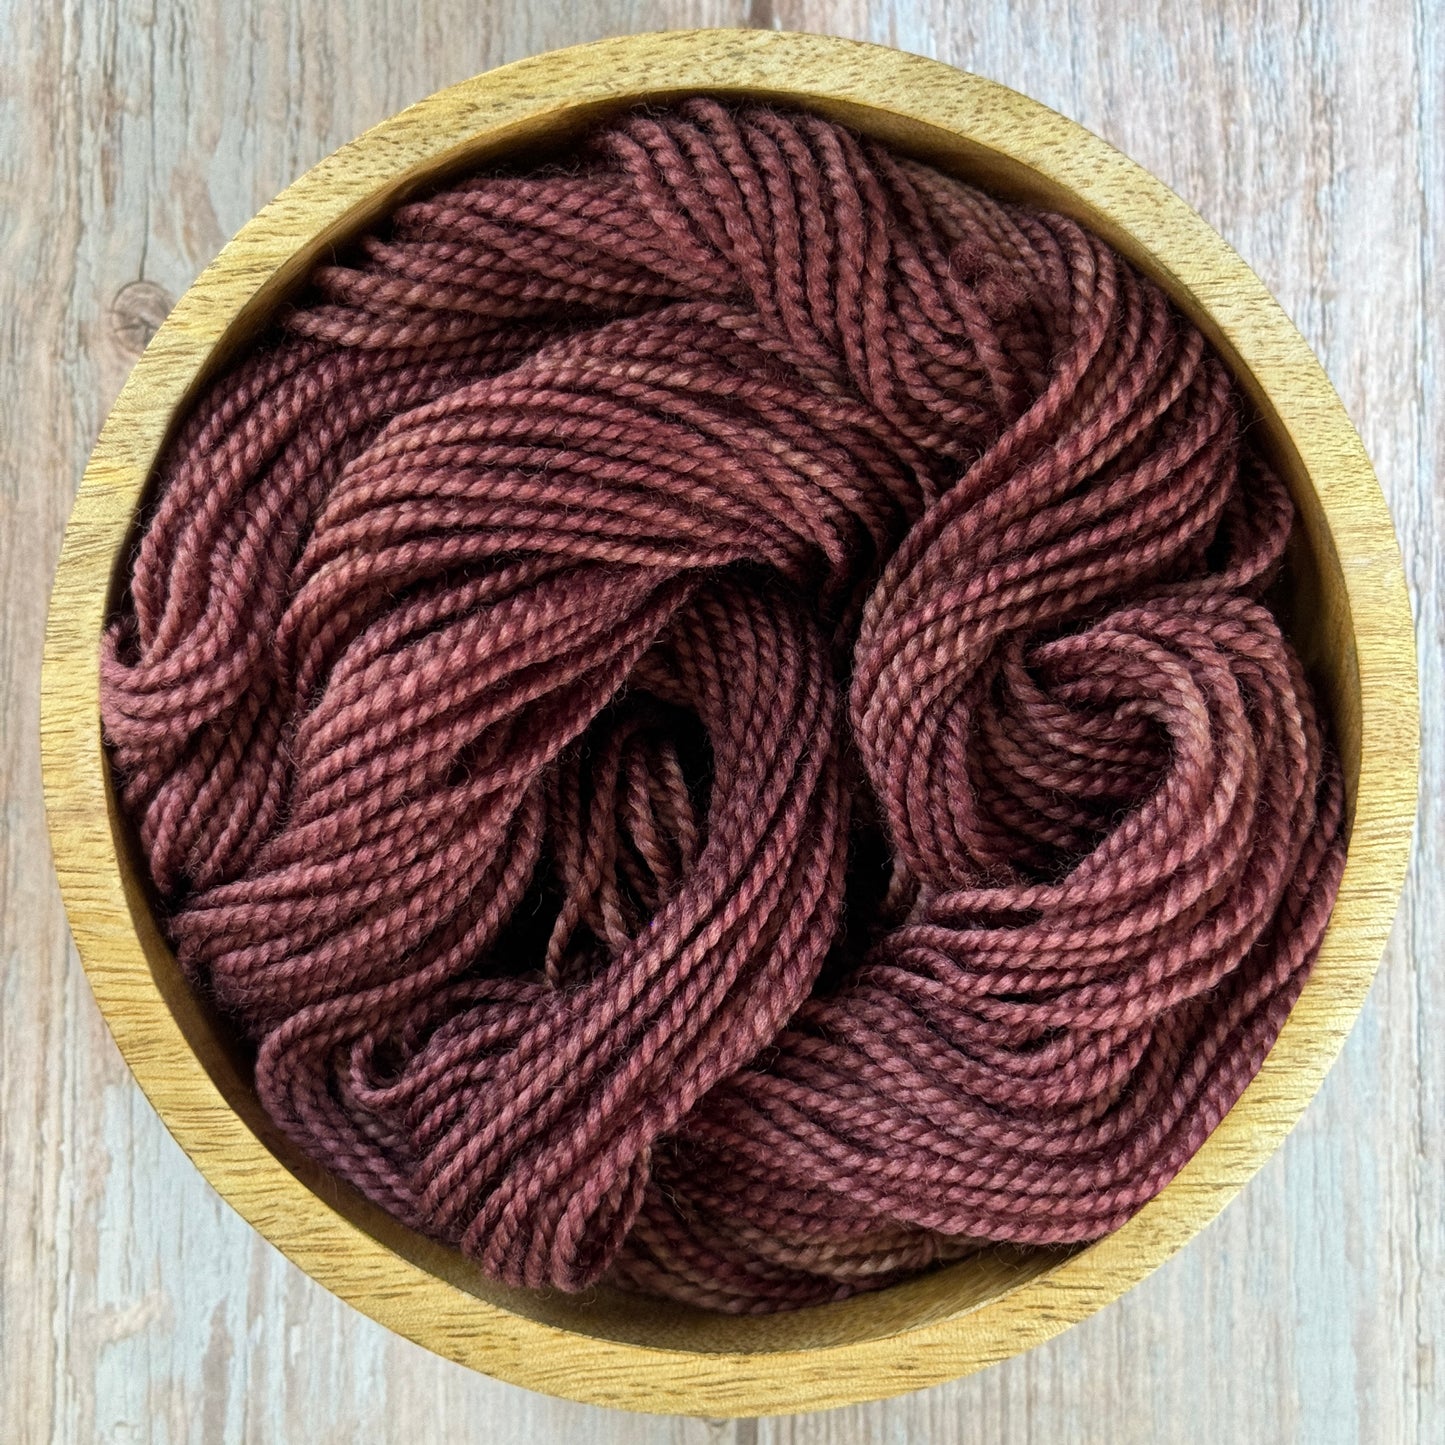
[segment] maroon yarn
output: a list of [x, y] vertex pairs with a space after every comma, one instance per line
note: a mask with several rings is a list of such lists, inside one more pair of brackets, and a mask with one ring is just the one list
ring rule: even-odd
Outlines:
[[254, 1043], [260, 1100], [296, 1144], [411, 1226], [457, 1244], [498, 1280], [574, 1291], [602, 1280], [723, 1310], [757, 1313], [847, 1296], [989, 1242], [1083, 1242], [1118, 1227], [1176, 1174], [1252, 1078], [1296, 997], [1320, 942], [1344, 861], [1341, 784], [1299, 664], [1263, 599], [1292, 527], [1289, 497], [1242, 435], [1241, 405], [1223, 365], [1153, 287], [1072, 221], [1003, 203], [814, 117], [695, 101], [601, 129], [571, 168], [479, 177], [407, 205], [314, 280], [275, 338], [211, 386], [169, 449], [102, 663], [104, 729], [182, 967]]

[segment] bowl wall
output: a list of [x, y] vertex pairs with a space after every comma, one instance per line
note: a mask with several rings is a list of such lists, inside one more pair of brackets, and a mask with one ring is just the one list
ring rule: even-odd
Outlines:
[[[131, 1068], [170, 1129], [220, 1194], [305, 1271], [374, 1318], [444, 1355], [499, 1377], [561, 1396], [630, 1408], [711, 1415], [771, 1413], [877, 1398], [959, 1375], [1030, 1347], [1117, 1297], [1202, 1228], [1274, 1150], [1308, 1103], [1358, 1012], [1383, 950], [1402, 882], [1414, 814], [1418, 742], [1413, 635], [1398, 550], [1384, 501], [1354, 429], [1308, 347], [1260, 282], [1223, 240], [1163, 185], [1096, 137], [1034, 102], [984, 79], [896, 51], [823, 37], [748, 31], [697, 31], [626, 37], [532, 58], [445, 90], [377, 127], [311, 170], [242, 230], [179, 302], [132, 373], [95, 447], [68, 529], [52, 598], [43, 684], [43, 760], [54, 857], [73, 931], [97, 1000]], [[393, 208], [402, 197], [483, 164], [551, 153], [598, 119], [632, 105], [701, 93], [779, 101], [821, 112], [996, 192], [1074, 215], [1161, 284], [1226, 357], [1259, 413], [1261, 432], [1300, 509], [1290, 564], [1292, 635], [1326, 702], [1345, 766], [1353, 838], [1338, 903], [1314, 972], [1261, 1072], [1197, 1155], [1164, 1191], [1121, 1230], [1087, 1249], [991, 1252], [872, 1296], [760, 1320], [739, 1320], [600, 1290], [581, 1298], [513, 1291], [487, 1281], [460, 1256], [407, 1230], [295, 1153], [268, 1123], [224, 1029], [187, 987], [156, 925], [139, 855], [116, 805], [100, 737], [97, 641], [120, 584], [141, 498], [166, 439], [200, 387], [246, 345], [319, 257]]]

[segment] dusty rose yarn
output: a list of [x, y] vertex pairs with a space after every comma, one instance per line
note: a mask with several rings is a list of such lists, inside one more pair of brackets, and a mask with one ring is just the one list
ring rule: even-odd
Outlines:
[[1002, 203], [815, 117], [697, 101], [602, 128], [568, 166], [478, 177], [409, 205], [316, 276], [270, 340], [209, 388], [170, 446], [102, 658], [104, 728], [180, 962], [254, 1046], [260, 1100], [295, 1143], [408, 1224], [458, 1245], [499, 1280], [575, 1291], [599, 1280], [734, 1312], [774, 1311], [878, 1287], [986, 1241], [1081, 1242], [1116, 1228], [1176, 1174], [1255, 1074], [1317, 952], [1344, 860], [1341, 784], [1300, 667], [1265, 600], [1292, 522], [1289, 498], [1243, 433], [1243, 411], [1225, 368], [1157, 290], [1071, 221]]

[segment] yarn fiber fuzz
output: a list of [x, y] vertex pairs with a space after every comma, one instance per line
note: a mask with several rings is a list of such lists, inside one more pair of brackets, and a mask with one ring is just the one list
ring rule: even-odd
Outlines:
[[168, 447], [102, 659], [104, 733], [180, 965], [254, 1048], [258, 1097], [294, 1144], [407, 1224], [461, 1248], [499, 1281], [576, 1292], [599, 1281], [730, 1312], [772, 1312], [875, 1289], [989, 1241], [1047, 1245], [1095, 1239], [1125, 1222], [1188, 1161], [1257, 1071], [1315, 959], [1344, 863], [1343, 791], [1304, 674], [1267, 601], [1293, 521], [1289, 496], [1245, 433], [1245, 412], [1226, 368], [1158, 290], [1072, 220], [1005, 203], [814, 116], [697, 100], [608, 123], [567, 164], [481, 175], [408, 204], [313, 276], [270, 338], [209, 386]]

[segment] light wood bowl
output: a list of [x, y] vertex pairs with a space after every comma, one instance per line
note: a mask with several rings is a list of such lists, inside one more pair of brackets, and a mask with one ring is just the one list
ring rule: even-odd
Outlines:
[[[893, 50], [822, 37], [751, 31], [696, 31], [617, 38], [523, 60], [441, 92], [371, 130], [315, 167], [244, 227], [179, 302], [134, 369], [97, 442], [70, 520], [51, 601], [43, 677], [43, 768], [54, 857], [72, 930], [94, 993], [125, 1058], [165, 1123], [221, 1196], [309, 1275], [381, 1323], [452, 1359], [505, 1380], [571, 1399], [642, 1410], [720, 1416], [793, 1411], [879, 1398], [956, 1377], [1025, 1350], [1115, 1299], [1199, 1232], [1275, 1150], [1314, 1094], [1360, 1009], [1386, 942], [1404, 874], [1415, 808], [1418, 715], [1411, 617], [1391, 518], [1358, 437], [1310, 349], [1254, 274], [1206, 223], [1162, 184], [1082, 127], [991, 81]], [[1322, 689], [1344, 759], [1353, 833], [1337, 905], [1313, 974], [1257, 1078], [1179, 1177], [1124, 1227], [1089, 1248], [971, 1259], [875, 1295], [759, 1320], [740, 1320], [598, 1290], [582, 1298], [511, 1291], [485, 1280], [462, 1256], [411, 1233], [291, 1150], [260, 1112], [243, 1061], [183, 980], [153, 918], [135, 846], [118, 815], [98, 725], [98, 636], [120, 583], [139, 504], [167, 436], [202, 384], [242, 347], [321, 255], [393, 208], [408, 193], [489, 161], [557, 148], [592, 122], [633, 104], [703, 93], [789, 102], [826, 114], [988, 188], [1076, 216], [1162, 285], [1227, 358], [1260, 413], [1262, 433], [1300, 508], [1292, 559], [1296, 642]]]

